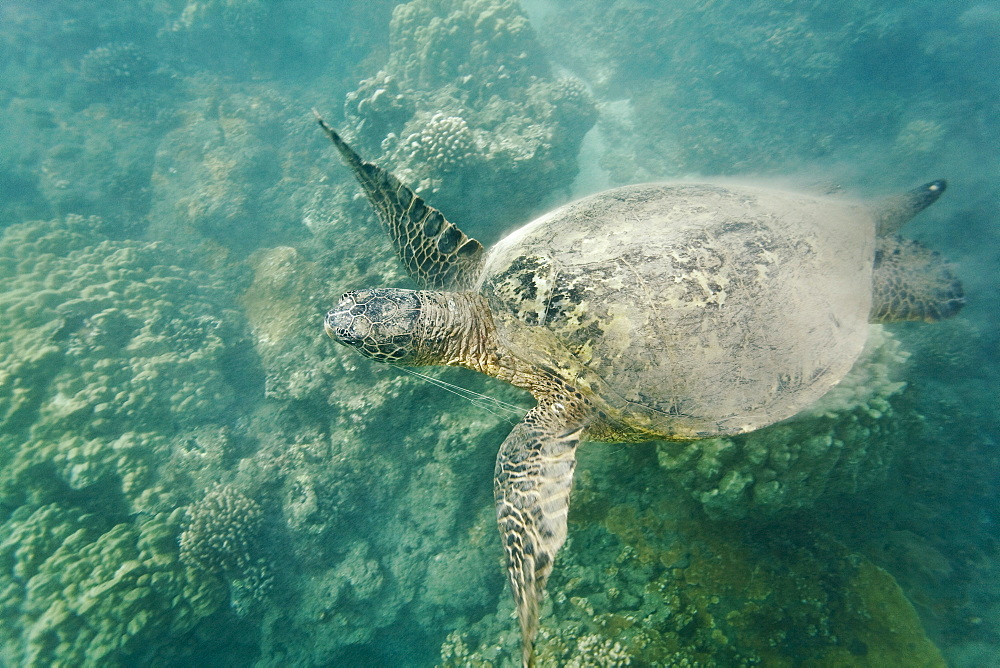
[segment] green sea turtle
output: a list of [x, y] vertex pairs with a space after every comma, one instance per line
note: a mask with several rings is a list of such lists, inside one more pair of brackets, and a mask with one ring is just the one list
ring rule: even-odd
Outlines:
[[537, 401], [499, 448], [494, 483], [497, 517], [522, 633], [522, 662], [530, 666], [541, 601], [554, 558], [567, 535], [567, 513], [577, 445], [582, 441], [636, 442], [654, 439], [685, 440], [747, 432], [790, 417], [817, 400], [844, 377], [862, 351], [870, 322], [941, 319], [957, 313], [964, 301], [960, 284], [940, 257], [919, 244], [894, 235], [905, 222], [940, 197], [946, 182], [934, 181], [902, 195], [867, 205], [843, 199], [728, 183], [655, 183], [616, 188], [569, 203], [519, 228], [487, 251], [387, 171], [363, 160], [322, 119], [318, 121], [361, 184], [409, 274], [423, 289], [365, 289], [346, 293], [324, 319], [327, 334], [374, 360], [403, 365], [452, 365], [474, 369], [528, 390]]

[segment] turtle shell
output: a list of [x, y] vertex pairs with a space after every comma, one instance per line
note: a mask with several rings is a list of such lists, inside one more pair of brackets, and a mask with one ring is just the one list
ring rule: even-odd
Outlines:
[[822, 396], [847, 373], [864, 346], [871, 303], [876, 218], [866, 206], [847, 200], [739, 185], [679, 183], [628, 186], [600, 193], [558, 208], [515, 231], [489, 251], [476, 287], [487, 300], [502, 344], [511, 353], [589, 393], [611, 425], [640, 437], [691, 438], [746, 432], [792, 416]]

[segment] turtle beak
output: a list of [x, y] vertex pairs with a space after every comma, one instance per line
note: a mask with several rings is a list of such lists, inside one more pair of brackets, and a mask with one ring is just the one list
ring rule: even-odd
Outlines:
[[350, 295], [344, 295], [335, 308], [331, 309], [324, 318], [324, 331], [330, 337], [344, 343], [350, 343], [355, 339], [349, 335], [356, 313], [351, 312], [359, 306]]

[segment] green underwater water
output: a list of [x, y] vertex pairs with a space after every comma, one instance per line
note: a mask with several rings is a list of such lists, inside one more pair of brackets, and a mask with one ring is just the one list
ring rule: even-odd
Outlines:
[[488, 245], [540, 212], [601, 187], [653, 180], [740, 175], [807, 189], [877, 197], [945, 176], [948, 192], [902, 231], [949, 257], [964, 282], [968, 304], [958, 317], [937, 324], [907, 323], [874, 330], [864, 360], [823, 405], [793, 421], [743, 437], [686, 444], [588, 444], [581, 449], [568, 536], [550, 583], [538, 648], [541, 665], [988, 666], [1000, 652], [999, 280], [1000, 6], [994, 2], [539, 0], [370, 0], [143, 0], [105, 2], [3, 0], [0, 17], [0, 666], [514, 666], [519, 641], [495, 526], [491, 485], [496, 449], [530, 402], [528, 394], [461, 369], [423, 371], [516, 408], [469, 401], [401, 370], [373, 364], [323, 336], [320, 317], [348, 288], [413, 285], [309, 110], [318, 109], [366, 157], [388, 167], [470, 234]]

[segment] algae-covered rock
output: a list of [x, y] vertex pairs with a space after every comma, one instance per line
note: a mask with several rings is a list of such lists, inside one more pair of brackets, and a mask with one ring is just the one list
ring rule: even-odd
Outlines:
[[158, 37], [171, 53], [199, 69], [218, 71], [232, 77], [247, 79], [270, 79], [273, 86], [280, 86], [300, 76], [309, 86], [323, 89], [335, 80], [358, 69], [358, 63], [370, 55], [372, 50], [384, 48], [385, 34], [377, 28], [384, 25], [397, 2], [393, 0], [371, 0], [367, 2], [336, 0], [317, 4], [308, 0], [286, 0], [276, 3], [265, 0], [181, 0], [177, 2], [155, 3], [155, 9], [163, 16]]
[[66, 126], [47, 135], [44, 142], [34, 148], [41, 151], [37, 185], [52, 211], [59, 215], [75, 214], [104, 216], [118, 228], [134, 230], [148, 210], [150, 167], [156, 145], [149, 133], [149, 127], [142, 122], [107, 119], [108, 109], [99, 105], [94, 105], [62, 121], [62, 113], [53, 116]]
[[302, 230], [297, 209], [291, 205], [299, 172], [308, 168], [308, 161], [292, 157], [303, 149], [289, 138], [303, 138], [308, 127], [301, 115], [294, 112], [295, 105], [272, 88], [252, 85], [231, 85], [206, 76], [190, 82], [189, 98], [179, 113], [180, 124], [159, 141], [153, 162], [151, 184], [150, 234], [153, 238], [169, 240], [180, 245], [190, 245], [202, 237], [244, 253], [277, 236], [289, 239]]

